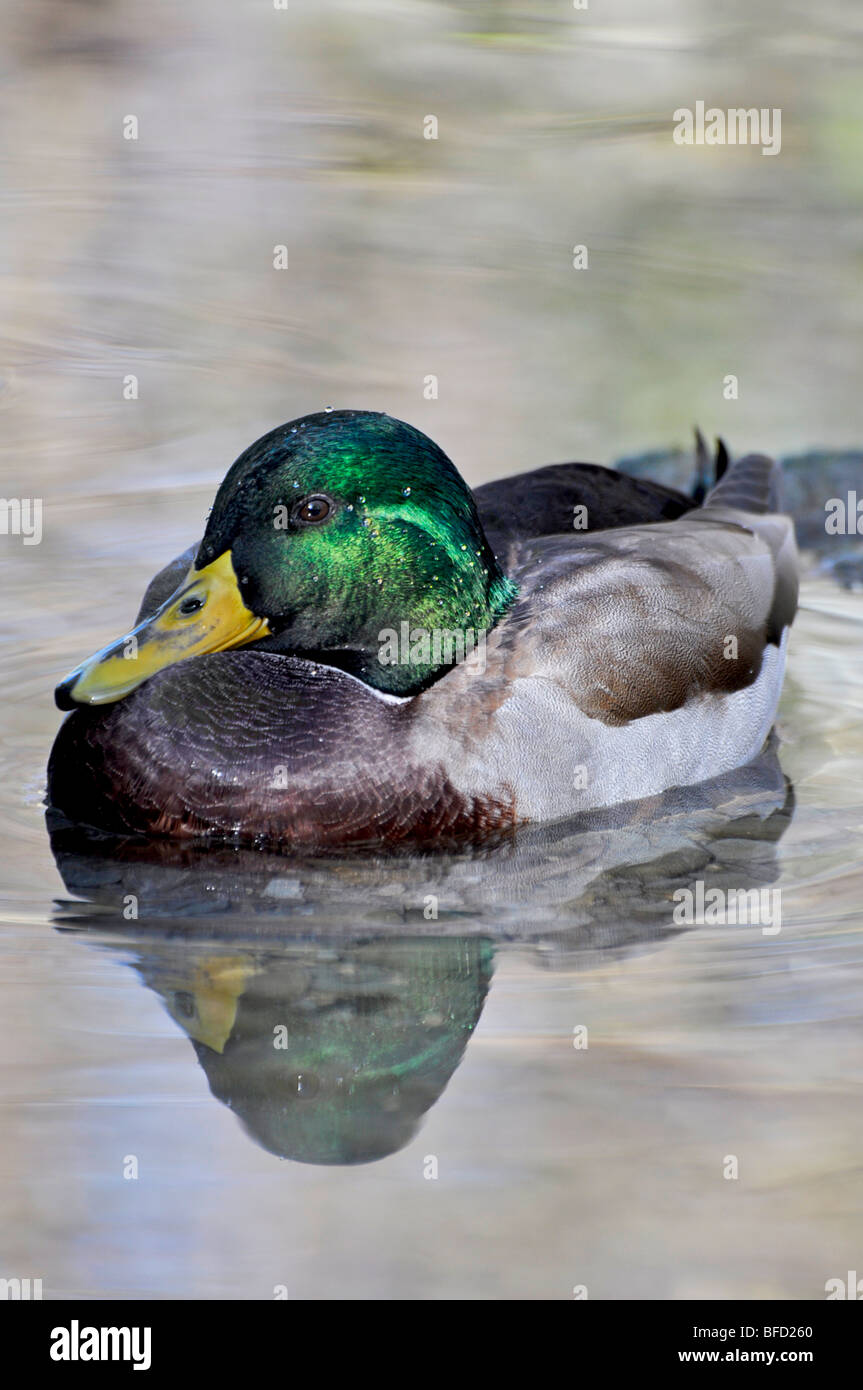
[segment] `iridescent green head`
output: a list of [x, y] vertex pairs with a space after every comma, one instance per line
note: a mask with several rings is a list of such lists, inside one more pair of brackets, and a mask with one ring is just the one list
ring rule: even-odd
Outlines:
[[269, 650], [307, 655], [339, 666], [379, 689], [402, 696], [422, 690], [453, 664], [481, 647], [485, 635], [510, 605], [517, 591], [501, 569], [484, 536], [471, 492], [442, 450], [419, 431], [382, 413], [326, 410], [272, 430], [248, 448], [232, 466], [218, 491], [196, 560], [179, 589], [147, 624], [136, 630], [137, 660], [114, 672], [123, 638], [78, 670], [62, 687], [70, 702], [100, 702], [120, 698], [153, 671], [187, 656], [254, 642]]

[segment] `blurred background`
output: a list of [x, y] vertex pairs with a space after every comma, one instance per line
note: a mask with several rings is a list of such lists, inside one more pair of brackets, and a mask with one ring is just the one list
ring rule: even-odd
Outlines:
[[[360, 1169], [299, 1166], [253, 1143], [195, 1063], [182, 1006], [214, 968], [236, 979], [265, 968], [149, 955], [108, 930], [87, 939], [57, 930], [51, 901], [68, 896], [43, 832], [44, 763], [58, 722], [51, 690], [64, 671], [129, 625], [149, 575], [199, 536], [218, 481], [249, 441], [287, 419], [327, 406], [384, 409], [428, 431], [472, 483], [546, 463], [689, 447], [695, 422], [738, 452], [858, 448], [863, 440], [860, 343], [863, 326], [863, 11], [851, 1], [592, 0], [584, 12], [561, 0], [297, 0], [281, 11], [268, 0], [31, 0], [6, 11], [0, 48], [2, 343], [0, 347], [0, 494], [44, 499], [43, 543], [0, 537], [4, 601], [0, 639], [2, 892], [0, 1277], [43, 1277], [46, 1296], [265, 1297], [282, 1281], [294, 1297], [568, 1297], [582, 1283], [597, 1297], [823, 1297], [824, 1280], [860, 1266], [860, 979], [863, 746], [860, 594], [814, 576], [805, 590], [782, 711], [782, 766], [794, 783], [798, 808], [777, 852], [787, 926], [769, 951], [759, 933], [698, 929], [643, 955], [619, 947], [551, 960], [528, 895], [512, 922], [502, 896], [475, 890], [469, 932], [532, 939], [497, 953], [493, 983], [484, 957], [462, 1010], [464, 1059], [421, 1133], [397, 1153]], [[680, 147], [671, 140], [674, 110], [705, 105], [782, 108], [782, 153], [766, 158], [758, 147]], [[316, 1010], [334, 995], [325, 960], [308, 989]], [[572, 1028], [591, 1023], [590, 1062], [573, 1052]], [[743, 1153], [741, 1183], [721, 1181], [722, 1157]], [[273, 979], [297, 981], [294, 956], [273, 964]], [[123, 1157], [140, 1156], [141, 1180], [123, 1181]], [[422, 1178], [427, 1153], [441, 1157], [441, 1180]], [[588, 269], [573, 269], [573, 246], [587, 246]], [[274, 247], [287, 247], [288, 269], [274, 269]], [[729, 373], [740, 381], [737, 400], [722, 394]]]
[[[859, 347], [863, 310], [860, 222], [863, 197], [862, 15], [852, 3], [663, 1], [612, 0], [578, 12], [566, 1], [294, 0], [281, 12], [268, 0], [62, 0], [34, 0], [9, 17], [2, 58], [6, 172], [2, 241], [5, 270], [4, 439], [10, 478], [63, 486], [219, 477], [241, 447], [269, 427], [324, 404], [385, 409], [428, 429], [473, 480], [571, 456], [609, 462], [621, 454], [689, 440], [693, 421], [744, 449], [857, 444], [860, 438]], [[758, 147], [679, 147], [670, 138], [675, 108], [714, 105], [782, 108], [782, 153], [766, 158]], [[572, 269], [572, 245], [588, 246], [589, 271]], [[122, 378], [139, 376], [139, 401], [123, 400]], [[739, 376], [739, 400], [722, 399], [725, 374]], [[288, 246], [289, 269], [273, 270], [273, 246]], [[138, 140], [123, 139], [123, 117], [138, 117]], [[439, 377], [438, 400], [424, 400], [423, 378]], [[438, 140], [422, 138], [427, 114], [438, 117]]]

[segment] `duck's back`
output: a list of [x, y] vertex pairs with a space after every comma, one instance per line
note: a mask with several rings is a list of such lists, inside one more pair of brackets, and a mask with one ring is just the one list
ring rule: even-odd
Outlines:
[[695, 500], [674, 489], [595, 464], [574, 462], [551, 465], [481, 485], [474, 490], [474, 497], [485, 533], [499, 556], [513, 543], [549, 535], [588, 532], [675, 519], [696, 507]]
[[445, 765], [458, 767], [457, 787], [462, 795], [509, 796], [517, 819], [546, 819], [652, 795], [671, 787], [712, 779], [757, 755], [773, 723], [783, 679], [787, 631], [797, 604], [797, 559], [791, 520], [764, 510], [777, 502], [777, 466], [757, 455], [734, 464], [701, 508], [669, 523], [623, 528], [596, 535], [543, 537], [514, 543], [512, 571], [521, 595], [508, 617], [489, 635], [482, 675], [476, 661], [457, 668], [418, 699], [414, 745]]

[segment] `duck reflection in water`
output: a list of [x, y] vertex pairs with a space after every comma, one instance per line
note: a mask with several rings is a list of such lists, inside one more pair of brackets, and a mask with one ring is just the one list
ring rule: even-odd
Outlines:
[[674, 892], [702, 878], [718, 889], [759, 889], [777, 879], [776, 845], [793, 814], [793, 794], [771, 743], [756, 761], [717, 780], [591, 816], [517, 833], [500, 844], [458, 854], [392, 853], [305, 857], [235, 847], [94, 837], [49, 812], [54, 855], [67, 888], [78, 900], [60, 904], [57, 927], [120, 954], [133, 965], [192, 1043], [213, 1095], [235, 1113], [254, 1142], [279, 1157], [315, 1164], [360, 1164], [380, 1160], [404, 1147], [445, 1090], [481, 1017], [497, 949], [521, 948], [545, 968], [591, 966], [601, 956], [654, 949], [683, 929], [673, 922]]
[[213, 1095], [236, 1113], [253, 1139], [275, 1155], [318, 1164], [367, 1163], [397, 1151], [410, 1141], [421, 1118], [441, 1094], [460, 1061], [483, 1006], [492, 971], [493, 946], [479, 937], [370, 942], [338, 949], [303, 947], [276, 952], [184, 953], [171, 949], [142, 954], [136, 966], [144, 982], [162, 997], [170, 1014], [190, 1037]]

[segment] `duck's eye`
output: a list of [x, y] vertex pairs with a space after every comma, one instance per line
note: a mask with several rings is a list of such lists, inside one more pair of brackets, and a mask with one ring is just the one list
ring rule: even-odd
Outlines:
[[324, 495], [311, 495], [296, 505], [295, 514], [297, 519], [306, 524], [315, 524], [326, 520], [330, 515], [333, 509], [331, 501]]
[[178, 1012], [187, 1018], [194, 1018], [196, 1013], [196, 1007], [194, 997], [192, 994], [186, 991], [179, 991], [174, 993], [174, 1002]]
[[199, 611], [204, 605], [204, 598], [199, 596], [189, 596], [178, 605], [177, 613], [181, 616], [190, 616]]

